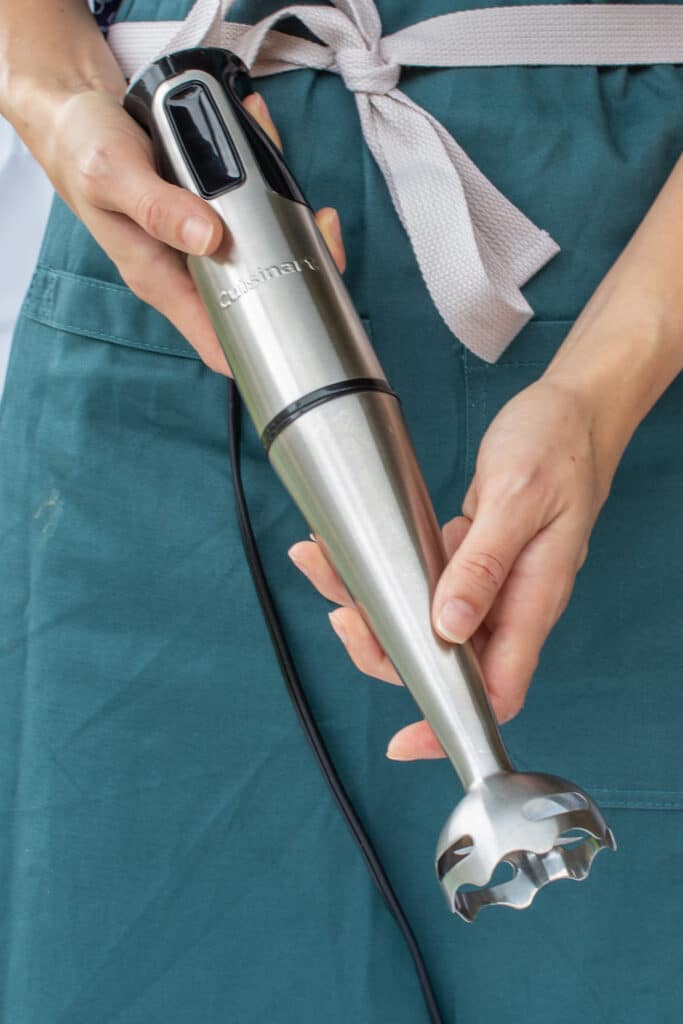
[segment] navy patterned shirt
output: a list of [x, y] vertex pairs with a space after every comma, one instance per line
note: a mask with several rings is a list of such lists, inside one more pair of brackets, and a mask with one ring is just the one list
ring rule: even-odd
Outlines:
[[90, 5], [92, 11], [102, 31], [106, 35], [109, 25], [114, 21], [118, 7], [120, 6], [121, 0], [91, 0]]

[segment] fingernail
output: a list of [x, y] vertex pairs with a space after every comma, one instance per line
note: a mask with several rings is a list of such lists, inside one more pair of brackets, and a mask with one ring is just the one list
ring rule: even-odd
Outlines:
[[348, 644], [348, 637], [345, 629], [336, 621], [334, 617], [336, 613], [332, 612], [328, 614], [328, 618], [333, 629], [336, 634], [345, 646]]
[[275, 126], [268, 109], [268, 105], [260, 92], [255, 92], [256, 100], [259, 109], [262, 115], [274, 129]]
[[458, 598], [451, 598], [442, 606], [437, 622], [437, 628], [444, 638], [456, 643], [464, 643], [472, 633], [477, 617], [475, 610], [468, 602]]
[[290, 551], [287, 552], [288, 556], [294, 565], [308, 578], [309, 574], [308, 569]]
[[331, 215], [328, 218], [328, 228], [335, 242], [340, 245], [342, 244], [342, 239], [341, 226], [339, 216], [336, 210], [333, 210]]
[[499, 720], [499, 724], [506, 724], [516, 718], [522, 709], [522, 708], [508, 712], [506, 712]]
[[256, 103], [261, 115], [262, 126], [268, 125], [271, 136], [277, 147], [281, 149], [282, 145], [280, 137], [271, 115], [268, 106], [260, 93], [253, 93], [256, 99]]
[[181, 239], [185, 248], [194, 254], [201, 255], [205, 253], [211, 241], [213, 234], [213, 229], [211, 223], [204, 217], [197, 215], [192, 215], [183, 222], [181, 229]]
[[389, 743], [386, 752], [386, 757], [393, 760], [404, 761], [413, 760], [413, 757], [405, 752], [401, 737], [395, 736]]

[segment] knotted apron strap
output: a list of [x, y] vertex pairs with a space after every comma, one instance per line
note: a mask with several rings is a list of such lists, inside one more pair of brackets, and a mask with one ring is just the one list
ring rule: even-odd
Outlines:
[[[409, 237], [426, 286], [445, 323], [467, 348], [487, 362], [494, 362], [533, 314], [519, 288], [559, 251], [557, 244], [502, 195], [474, 164], [443, 126], [396, 87], [402, 65], [447, 67], [543, 64], [642, 64], [683, 62], [683, 6], [670, 4], [625, 5], [561, 4], [471, 10], [434, 17], [382, 38], [380, 19], [373, 0], [334, 0], [335, 6], [288, 5], [252, 26], [223, 21], [233, 0], [197, 0], [184, 22], [121, 22], [110, 27], [108, 41], [126, 76], [131, 77], [151, 60], [170, 51], [203, 44], [222, 46], [239, 53], [255, 77], [305, 67], [337, 72], [354, 94], [365, 139], [384, 176], [397, 213]], [[280, 33], [271, 27], [284, 17], [297, 17], [322, 44]]]

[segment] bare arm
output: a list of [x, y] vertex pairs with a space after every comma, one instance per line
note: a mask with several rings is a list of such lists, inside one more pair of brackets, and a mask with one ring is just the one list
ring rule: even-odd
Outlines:
[[581, 393], [596, 411], [596, 428], [601, 444], [613, 462], [618, 460], [637, 426], [671, 382], [683, 369], [683, 159], [681, 155], [655, 201], [628, 244], [594, 293], [546, 371], [545, 378]]
[[15, 129], [34, 153], [42, 150], [44, 130], [51, 114], [56, 114], [62, 103], [78, 92], [92, 90], [106, 92], [121, 100], [126, 87], [124, 77], [84, 0], [57, 0], [47, 4], [39, 0], [3, 0], [0, 22], [0, 113], [14, 125]]

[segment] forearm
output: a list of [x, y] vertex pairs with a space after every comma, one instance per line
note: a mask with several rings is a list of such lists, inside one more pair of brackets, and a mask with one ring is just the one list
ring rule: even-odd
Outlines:
[[613, 472], [633, 432], [666, 388], [683, 369], [683, 161], [681, 157], [646, 216], [622, 253], [593, 295], [547, 369], [545, 376], [549, 381], [576, 390], [595, 412], [596, 439], [605, 451]]
[[41, 145], [40, 137], [50, 123], [54, 112], [73, 94], [89, 89], [102, 90], [121, 98], [125, 90], [125, 79], [84, 0], [3, 0], [0, 15], [0, 114], [12, 123], [29, 148], [35, 152]]

